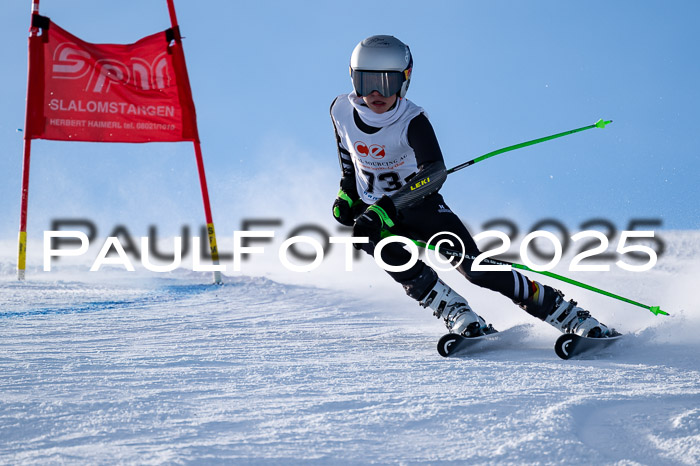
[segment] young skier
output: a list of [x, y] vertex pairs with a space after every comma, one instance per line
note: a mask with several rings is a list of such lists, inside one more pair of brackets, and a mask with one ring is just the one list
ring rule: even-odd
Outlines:
[[[334, 126], [342, 175], [338, 196], [333, 205], [333, 217], [342, 224], [353, 227], [353, 237], [368, 237], [370, 242], [354, 245], [373, 256], [384, 228], [394, 234], [425, 242], [438, 233], [448, 232], [457, 235], [464, 244], [466, 254], [477, 256], [479, 251], [470, 233], [444, 201], [439, 191], [447, 176], [443, 156], [433, 129], [423, 109], [405, 98], [411, 77], [413, 61], [409, 47], [393, 36], [377, 35], [363, 40], [353, 50], [350, 62], [350, 72], [354, 92], [336, 97], [331, 106], [331, 116]], [[525, 311], [562, 331], [592, 337], [602, 337], [611, 334], [609, 329], [576, 305], [576, 301], [566, 301], [560, 291], [531, 280], [516, 271], [471, 271], [471, 261], [466, 260], [456, 269], [472, 283], [497, 292], [511, 299]], [[444, 321], [449, 331], [469, 337], [479, 336], [490, 329], [485, 320], [473, 311], [466, 300], [441, 280], [434, 270], [420, 260], [403, 272], [387, 272], [404, 287], [405, 292]], [[381, 257], [385, 263], [394, 266], [407, 264], [412, 255], [398, 243], [390, 243], [383, 248]], [[446, 237], [438, 235], [435, 241]]]

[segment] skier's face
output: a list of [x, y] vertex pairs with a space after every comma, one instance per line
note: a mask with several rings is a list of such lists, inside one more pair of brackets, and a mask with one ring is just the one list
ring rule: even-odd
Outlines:
[[389, 97], [382, 96], [379, 92], [375, 90], [370, 94], [362, 97], [364, 101], [371, 110], [378, 114], [381, 114], [385, 112], [389, 109], [395, 104], [397, 97], [395, 94]]

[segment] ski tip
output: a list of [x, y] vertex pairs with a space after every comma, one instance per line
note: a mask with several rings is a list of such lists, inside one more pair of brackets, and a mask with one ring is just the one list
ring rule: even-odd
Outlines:
[[660, 306], [652, 306], [648, 309], [655, 315], [669, 315], [668, 313], [660, 309]]
[[601, 129], [607, 127], [605, 126], [613, 122], [611, 121], [613, 120], [607, 120], [599, 119], [595, 124], [596, 127]]

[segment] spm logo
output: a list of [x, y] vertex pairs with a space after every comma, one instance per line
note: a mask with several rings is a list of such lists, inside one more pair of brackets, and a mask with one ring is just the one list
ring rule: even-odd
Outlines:
[[80, 79], [90, 74], [85, 90], [97, 93], [108, 93], [112, 84], [127, 84], [142, 90], [163, 89], [171, 84], [166, 57], [166, 52], [161, 53], [150, 63], [142, 58], [136, 57], [131, 57], [128, 63], [111, 58], [94, 58], [86, 51], [79, 48], [76, 44], [66, 42], [58, 45], [54, 53], [54, 61], [52, 69], [52, 77], [62, 79]]
[[379, 145], [372, 145], [368, 147], [365, 143], [361, 141], [354, 142], [354, 147], [356, 152], [359, 156], [364, 157], [369, 156], [375, 159], [381, 159], [385, 157], [385, 146]]

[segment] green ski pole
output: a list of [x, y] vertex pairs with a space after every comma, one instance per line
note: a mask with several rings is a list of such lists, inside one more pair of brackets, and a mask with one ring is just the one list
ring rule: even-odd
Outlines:
[[[518, 269], [540, 274], [619, 300], [648, 310], [656, 315], [669, 315], [668, 313], [660, 309], [660, 306], [650, 306], [609, 292], [555, 273], [544, 271], [538, 271], [521, 264], [495, 260], [486, 258], [481, 262], [492, 265], [503, 265]], [[448, 175], [479, 162], [500, 154], [572, 134], [594, 128], [605, 128], [606, 125], [612, 123], [612, 120], [607, 120], [599, 119], [596, 123], [586, 126], [505, 147], [485, 154], [476, 158], [447, 170]], [[438, 252], [450, 257], [461, 258], [474, 261], [476, 257], [454, 250], [447, 248], [439, 248]], [[436, 250], [435, 245], [428, 245], [417, 240], [409, 239], [419, 247]], [[394, 236], [386, 230], [382, 234], [383, 237]]]
[[583, 131], [594, 128], [604, 128], [607, 124], [612, 123], [612, 120], [606, 120], [600, 119], [594, 124], [575, 129], [532, 140], [509, 146], [493, 151], [461, 164], [446, 171], [448, 175], [462, 169], [497, 155], [514, 150], [536, 144], [558, 138]]
[[[447, 170], [448, 175], [479, 162], [500, 154], [583, 131], [594, 128], [599, 128], [603, 129], [608, 124], [612, 123], [612, 120], [607, 120], [599, 119], [596, 123], [582, 127], [509, 146], [490, 152], [464, 163]], [[544, 275], [619, 300], [644, 308], [656, 315], [669, 315], [665, 311], [661, 310], [659, 306], [649, 306], [583, 283], [555, 273], [534, 270], [524, 265], [502, 261], [498, 261], [486, 258], [483, 262], [495, 265], [506, 265], [514, 268], [528, 271]], [[474, 261], [475, 257], [465, 255], [459, 252], [443, 248], [438, 252], [455, 257], [463, 257]], [[412, 240], [416, 245], [426, 248], [425, 244], [418, 241]], [[433, 245], [428, 248], [434, 250]]]
[[[648, 310], [656, 315], [669, 315], [668, 313], [660, 309], [660, 306], [650, 306], [609, 292], [555, 273], [544, 271], [538, 271], [520, 264], [486, 258], [481, 263], [492, 265], [505, 265], [514, 268], [536, 273], [550, 277], [594, 292], [637, 306]], [[409, 239], [415, 244], [420, 247], [436, 251], [450, 257], [461, 258], [474, 261], [476, 257], [448, 248], [441, 248], [437, 250], [434, 245], [429, 245], [420, 241]], [[391, 233], [385, 232], [383, 237], [393, 236]]]

